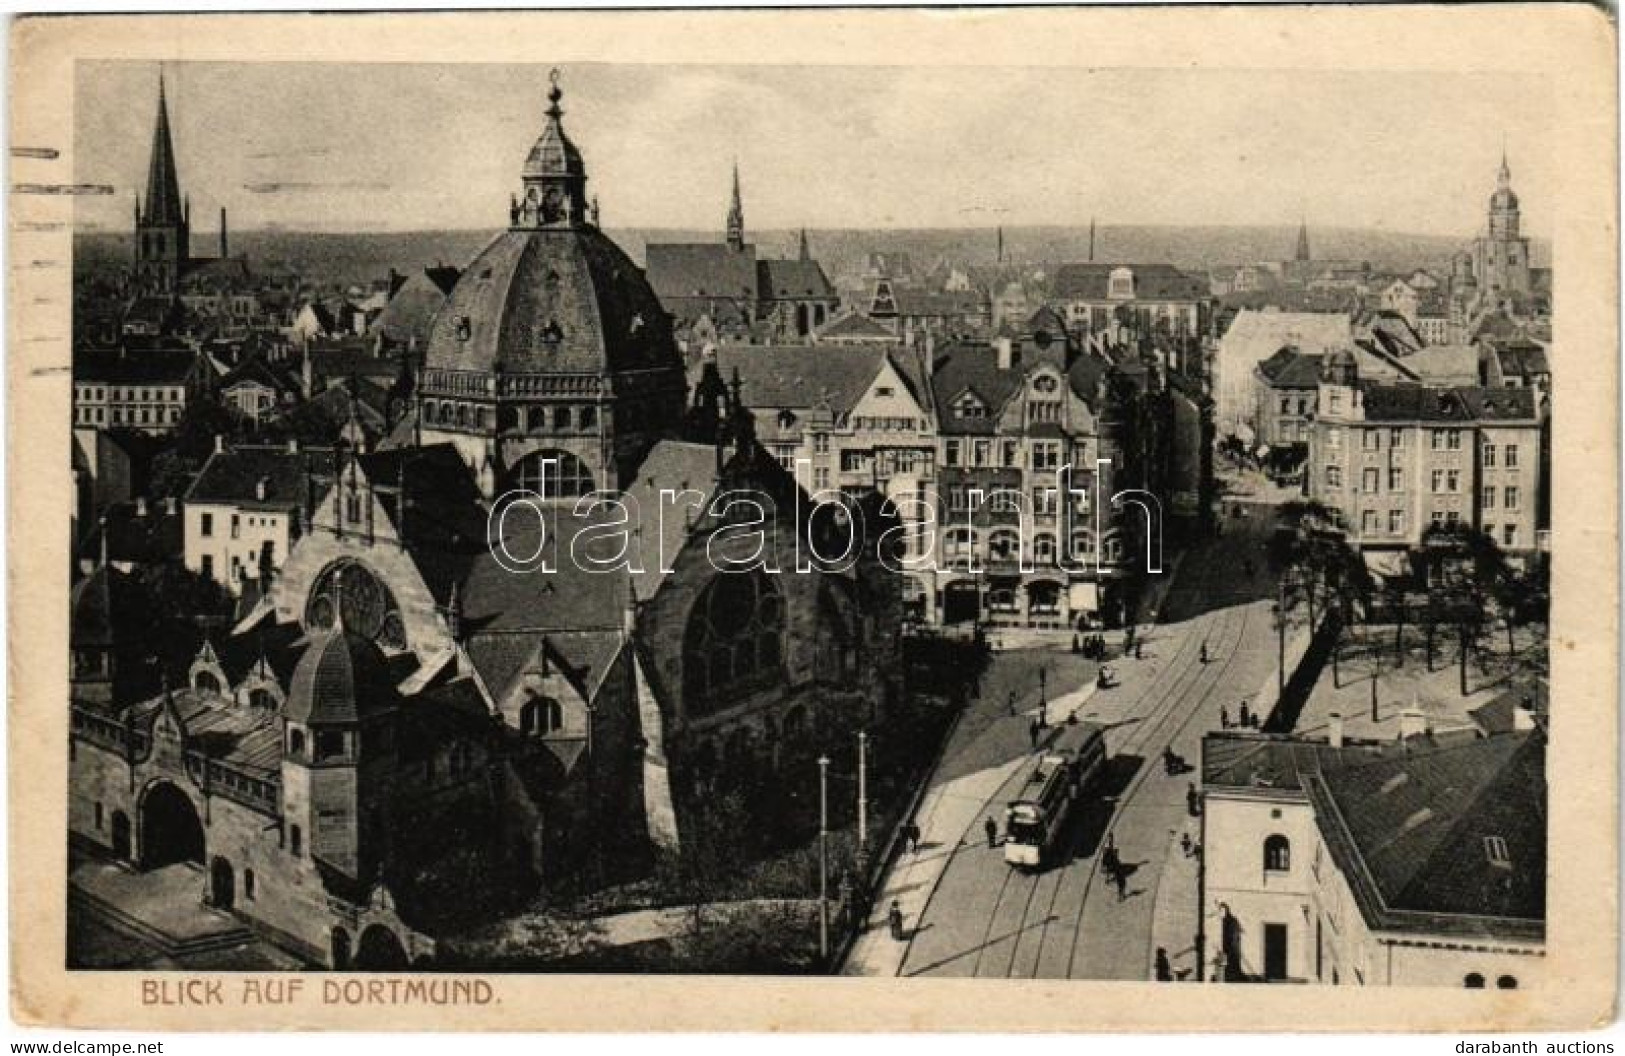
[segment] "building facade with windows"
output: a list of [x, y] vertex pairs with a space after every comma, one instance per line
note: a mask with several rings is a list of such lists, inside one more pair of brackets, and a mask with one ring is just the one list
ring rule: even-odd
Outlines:
[[1332, 353], [1323, 363], [1308, 465], [1308, 491], [1312, 498], [1339, 511], [1350, 541], [1366, 552], [1416, 548], [1429, 524], [1462, 524], [1489, 533], [1505, 552], [1515, 556], [1537, 549], [1542, 426], [1533, 391], [1465, 386], [1435, 388], [1412, 385], [1360, 385], [1358, 367], [1350, 353]]
[[1431, 986], [1511, 989], [1536, 985], [1545, 977], [1545, 733], [1526, 718], [1516, 730], [1485, 736], [1420, 734], [1398, 742], [1344, 741], [1336, 716], [1328, 741], [1309, 741], [1251, 734], [1209, 733], [1202, 745], [1202, 806], [1204, 979], [1355, 986]]
[[280, 568], [305, 530], [314, 503], [335, 472], [335, 453], [330, 449], [301, 449], [295, 441], [284, 447], [241, 445], [227, 449], [222, 443], [207, 460], [184, 498], [184, 559], [186, 568], [213, 579], [233, 595], [241, 594], [247, 581], [261, 579], [260, 589], [269, 588], [265, 577]]

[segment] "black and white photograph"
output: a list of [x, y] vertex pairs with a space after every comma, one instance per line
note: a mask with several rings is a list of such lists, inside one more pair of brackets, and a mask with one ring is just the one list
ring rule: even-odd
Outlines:
[[[479, 1005], [510, 975], [1123, 982], [1215, 1001], [1240, 984], [1506, 992], [1561, 987], [1547, 943], [1555, 873], [1547, 758], [1579, 705], [1554, 684], [1553, 574], [1575, 532], [1553, 531], [1567, 493], [1592, 486], [1560, 458], [1556, 379], [1578, 369], [1612, 391], [1609, 339], [1575, 348], [1555, 294], [1582, 253], [1558, 238], [1565, 187], [1557, 81], [1527, 70], [1122, 64], [957, 65], [899, 51], [892, 62], [610, 61], [536, 48], [525, 61], [262, 59], [244, 50], [76, 59], [59, 135], [72, 154], [12, 139], [13, 267], [30, 194], [50, 192], [69, 258], [31, 264], [61, 283], [70, 420], [30, 440], [42, 474], [70, 460], [71, 505], [34, 525], [65, 557], [58, 653], [11, 660], [68, 675], [53, 710], [60, 755], [61, 855], [61, 970], [186, 994], [185, 978], [302, 979], [340, 1003]], [[1605, 430], [1592, 469], [1606, 491], [1618, 462]]]

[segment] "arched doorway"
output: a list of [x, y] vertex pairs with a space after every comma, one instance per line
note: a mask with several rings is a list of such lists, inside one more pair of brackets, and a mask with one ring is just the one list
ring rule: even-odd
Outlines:
[[144, 797], [140, 810], [141, 868], [154, 869], [178, 862], [188, 861], [203, 865], [205, 846], [203, 828], [192, 802], [179, 788], [168, 782], [160, 782], [152, 787]]
[[409, 963], [406, 953], [398, 938], [386, 927], [374, 924], [362, 931], [355, 959], [355, 968], [363, 970], [395, 970], [406, 968]]
[[235, 895], [234, 871], [229, 861], [222, 857], [217, 856], [212, 861], [210, 871], [210, 901], [215, 908], [228, 911], [233, 908]]
[[112, 815], [111, 822], [112, 850], [116, 858], [128, 861], [131, 857], [132, 850], [130, 818], [124, 811], [117, 811]]
[[351, 942], [349, 934], [341, 927], [334, 927], [331, 932], [330, 942], [331, 948], [331, 964], [334, 969], [343, 970], [350, 967], [351, 955]]

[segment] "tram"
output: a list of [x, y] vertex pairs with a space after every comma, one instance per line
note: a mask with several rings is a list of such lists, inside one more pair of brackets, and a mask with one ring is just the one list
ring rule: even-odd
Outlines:
[[1028, 765], [1020, 796], [1010, 801], [1006, 810], [1004, 860], [1012, 867], [1037, 870], [1050, 863], [1073, 808], [1092, 790], [1103, 774], [1107, 758], [1104, 727], [1096, 723], [1081, 723], [1064, 725], [1055, 742]]

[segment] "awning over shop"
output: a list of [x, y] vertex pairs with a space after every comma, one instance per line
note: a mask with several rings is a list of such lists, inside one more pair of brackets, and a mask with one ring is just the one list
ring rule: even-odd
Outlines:
[[1366, 551], [1363, 555], [1367, 568], [1373, 575], [1385, 580], [1410, 578], [1412, 570], [1408, 551], [1400, 550], [1389, 551]]
[[1074, 582], [1069, 585], [1069, 606], [1073, 612], [1093, 612], [1098, 611], [1100, 605], [1098, 583], [1091, 581]]

